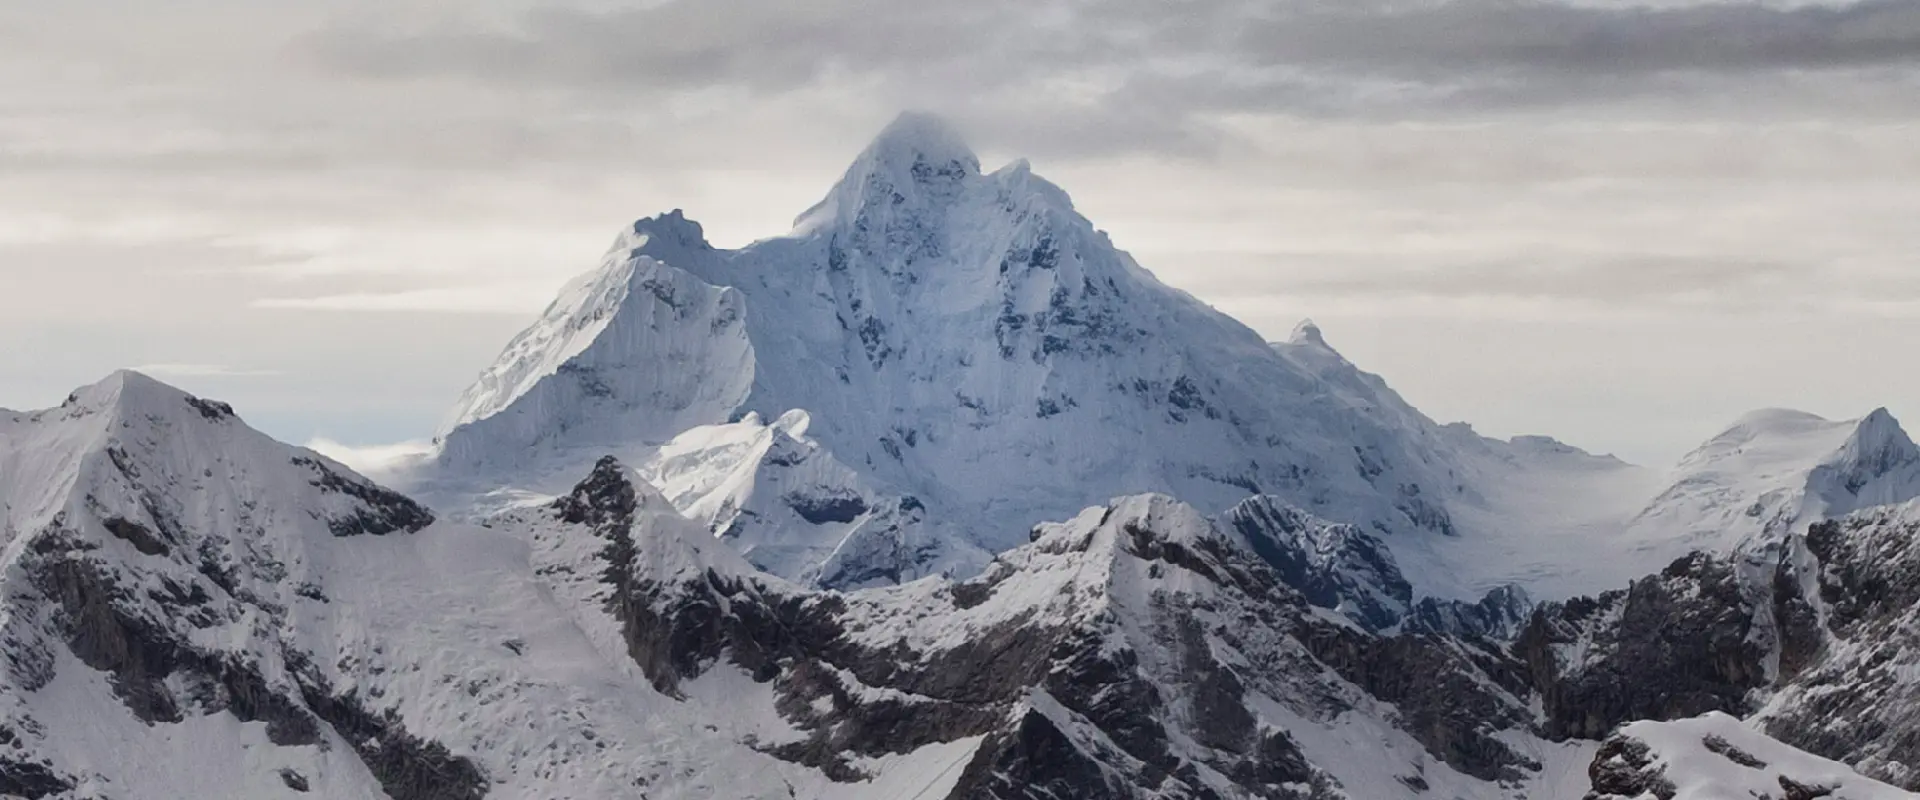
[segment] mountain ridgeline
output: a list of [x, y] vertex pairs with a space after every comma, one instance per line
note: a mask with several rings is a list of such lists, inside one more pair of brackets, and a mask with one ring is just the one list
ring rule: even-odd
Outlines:
[[1647, 470], [1538, 436], [1499, 440], [1431, 420], [1335, 350], [1311, 322], [1275, 343], [1149, 274], [1022, 161], [990, 172], [940, 120], [911, 113], [890, 124], [789, 234], [724, 251], [679, 211], [638, 221], [483, 373], [449, 414], [432, 457], [372, 482], [342, 463], [251, 430], [232, 407], [122, 372], [43, 411], [0, 413], [0, 796], [31, 798], [575, 798], [875, 800], [1331, 800], [1916, 797], [1920, 764], [1920, 450], [1884, 409], [1847, 422], [1776, 410], [1747, 415], [1667, 471]]

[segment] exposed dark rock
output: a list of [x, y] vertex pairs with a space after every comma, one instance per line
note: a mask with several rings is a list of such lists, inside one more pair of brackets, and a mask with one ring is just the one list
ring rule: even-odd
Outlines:
[[[1548, 736], [1601, 739], [1623, 722], [1642, 719], [1667, 720], [1720, 711], [1741, 715], [1747, 711], [1747, 692], [1767, 684], [1766, 651], [1755, 635], [1759, 622], [1730, 561], [1697, 553], [1677, 560], [1660, 574], [1634, 582], [1629, 589], [1540, 607], [1514, 646], [1528, 666], [1543, 701]], [[1580, 663], [1562, 663], [1560, 647], [1570, 645], [1586, 655]]]
[[228, 403], [189, 396], [184, 400], [206, 419], [212, 421], [221, 421], [231, 419], [235, 417], [234, 409]]
[[1381, 700], [1397, 705], [1404, 717], [1402, 727], [1437, 758], [1464, 773], [1489, 781], [1515, 780], [1540, 767], [1494, 736], [1502, 730], [1529, 728], [1532, 722], [1526, 709], [1509, 700], [1527, 693], [1525, 668], [1501, 651], [1482, 651], [1445, 637], [1423, 634], [1385, 638], [1369, 636], [1346, 627], [1312, 621], [1299, 634], [1310, 652], [1345, 678]]
[[319, 740], [318, 724], [299, 704], [271, 687], [256, 667], [230, 656], [205, 653], [180, 640], [162, 626], [135, 613], [136, 602], [92, 561], [82, 557], [49, 559], [33, 565], [31, 582], [60, 608], [69, 648], [86, 665], [109, 673], [116, 694], [138, 718], [150, 722], [179, 722], [183, 717], [181, 702], [166, 685], [166, 678], [177, 673], [191, 677], [203, 688], [202, 696], [191, 698], [208, 711], [228, 711], [242, 721], [265, 721], [269, 738], [274, 744], [293, 745], [311, 744]]
[[38, 800], [70, 791], [76, 786], [72, 779], [59, 773], [46, 763], [24, 760], [0, 753], [0, 796], [25, 798], [23, 800]]
[[869, 510], [867, 502], [856, 494], [849, 493], [818, 496], [796, 494], [788, 494], [784, 500], [798, 515], [811, 524], [846, 523], [853, 522]]
[[434, 517], [431, 512], [408, 497], [361, 479], [342, 475], [318, 459], [296, 456], [291, 461], [315, 473], [309, 482], [325, 491], [347, 495], [361, 502], [350, 515], [328, 517], [327, 522], [333, 535], [341, 537], [360, 535], [384, 535], [397, 532], [415, 533], [433, 523]]
[[[1155, 775], [1178, 767], [1167, 742], [1168, 732], [1162, 720], [1167, 699], [1139, 669], [1137, 654], [1129, 649], [1103, 653], [1092, 637], [1083, 633], [1060, 640], [1053, 653], [1067, 662], [1048, 673], [1046, 686], [1050, 694], [1068, 708], [1076, 710], [1101, 729], [1113, 743]], [[1246, 717], [1243, 707], [1238, 713]]]
[[344, 738], [393, 800], [478, 800], [486, 795], [489, 781], [477, 766], [467, 759], [451, 755], [444, 745], [412, 735], [391, 711], [376, 715], [364, 707], [356, 695], [331, 696], [321, 687], [309, 685], [302, 688], [307, 705]]
[[157, 535], [139, 523], [120, 517], [112, 517], [103, 521], [104, 527], [114, 536], [130, 543], [141, 553], [147, 555], [165, 555], [170, 551], [166, 542], [161, 541]]
[[1410, 605], [1413, 593], [1384, 544], [1355, 527], [1320, 520], [1271, 496], [1255, 496], [1236, 505], [1222, 517], [1285, 582], [1301, 592], [1313, 605], [1342, 611], [1370, 630], [1382, 630], [1398, 623]]
[[1647, 796], [1663, 800], [1673, 800], [1678, 789], [1666, 776], [1663, 769], [1656, 764], [1650, 748], [1644, 743], [1627, 736], [1616, 735], [1603, 742], [1588, 770], [1592, 790], [1585, 796], [1585, 800], [1638, 800]]
[[[1818, 600], [1825, 605], [1830, 638], [1823, 649], [1812, 646], [1810, 633], [1786, 639], [1799, 645], [1783, 649], [1782, 670], [1793, 664], [1794, 679], [1787, 688], [1792, 700], [1771, 711], [1764, 721], [1766, 731], [1779, 740], [1821, 756], [1851, 764], [1867, 776], [1920, 792], [1920, 685], [1909, 677], [1920, 663], [1920, 522], [1895, 509], [1880, 509], [1813, 525], [1804, 538], [1804, 547], [1817, 562]], [[1802, 628], [1817, 625], [1817, 621], [1800, 621]], [[1798, 615], [1812, 615], [1811, 607]]]
[[[949, 796], [954, 800], [1059, 800], [1063, 798], [1135, 798], [1145, 796], [1151, 787], [1126, 784], [1080, 748], [1047, 717], [1031, 709], [1021, 717], [1011, 732], [993, 736], [982, 746]], [[1165, 795], [1192, 798], [1191, 792]]]
[[1778, 643], [1779, 657], [1777, 682], [1784, 683], [1792, 681], [1818, 662], [1825, 653], [1828, 633], [1820, 618], [1820, 613], [1813, 604], [1817, 599], [1804, 596], [1798, 566], [1793, 559], [1798, 547], [1791, 542], [1773, 579], [1773, 617]]
[[304, 793], [310, 790], [309, 781], [299, 772], [291, 768], [283, 768], [278, 771], [278, 775], [286, 786], [294, 791]]
[[1839, 787], [1821, 784], [1808, 784], [1802, 783], [1788, 776], [1783, 775], [1778, 777], [1778, 782], [1784, 792], [1781, 800], [1813, 800], [1833, 796]]
[[1434, 633], [1499, 642], [1510, 641], [1519, 635], [1530, 619], [1533, 603], [1519, 586], [1507, 585], [1492, 590], [1480, 600], [1472, 603], [1458, 600], [1443, 600], [1431, 597], [1423, 598], [1414, 605], [1412, 612], [1405, 620], [1404, 631]]
[[1702, 739], [1703, 746], [1711, 752], [1718, 754], [1739, 765], [1754, 769], [1763, 769], [1767, 766], [1765, 762], [1738, 748], [1722, 737], [1715, 735], [1708, 735]]

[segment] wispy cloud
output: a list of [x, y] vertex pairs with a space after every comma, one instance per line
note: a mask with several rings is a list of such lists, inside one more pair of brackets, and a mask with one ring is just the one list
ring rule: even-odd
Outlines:
[[428, 440], [413, 440], [388, 444], [366, 445], [350, 445], [323, 437], [315, 437], [307, 442], [306, 447], [342, 463], [355, 470], [375, 479], [382, 479], [394, 472], [428, 457], [433, 453], [434, 445]]
[[446, 313], [519, 314], [537, 313], [549, 303], [556, 286], [545, 281], [537, 284], [521, 283], [468, 287], [431, 288], [389, 292], [361, 292], [302, 297], [272, 297], [256, 299], [251, 307], [264, 309], [341, 312], [423, 312]]
[[247, 368], [216, 364], [184, 363], [154, 363], [133, 367], [132, 370], [154, 377], [185, 378], [191, 377], [204, 378], [216, 378], [271, 377], [281, 375], [279, 370]]

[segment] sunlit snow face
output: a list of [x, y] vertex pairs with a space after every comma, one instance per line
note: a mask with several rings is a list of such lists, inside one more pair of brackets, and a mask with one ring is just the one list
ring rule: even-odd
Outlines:
[[1665, 462], [1750, 407], [1788, 405], [1842, 418], [1920, 395], [1920, 372], [1880, 369], [1920, 332], [1915, 116], [1914, 24], [1900, 2], [1840, 2], [1802, 6], [1665, 2], [1640, 12], [1582, 3], [1289, 4], [1251, 3], [915, 3], [555, 5], [383, 3], [213, 3], [182, 10], [106, 0], [0, 10], [0, 271], [0, 335], [23, 345], [0, 350], [0, 406], [39, 407], [116, 366], [139, 366], [237, 403], [271, 433], [369, 443], [425, 437], [458, 391], [628, 219], [685, 207], [722, 247], [781, 232], [897, 109], [931, 107], [970, 127], [990, 167], [1024, 154], [1145, 265], [1276, 338], [1311, 313], [1359, 364], [1385, 375], [1422, 409], [1497, 433], [1542, 432], [1641, 461]]

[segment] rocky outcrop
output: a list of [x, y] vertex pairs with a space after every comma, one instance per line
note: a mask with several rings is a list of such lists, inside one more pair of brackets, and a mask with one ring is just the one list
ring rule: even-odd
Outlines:
[[1397, 624], [1409, 611], [1413, 592], [1384, 543], [1353, 526], [1328, 522], [1286, 504], [1279, 498], [1261, 495], [1247, 499], [1225, 512], [1222, 520], [1277, 572], [1283, 582], [1299, 590], [1311, 604], [1342, 612], [1370, 630], [1379, 631]]
[[1913, 794], [1862, 775], [1845, 764], [1800, 751], [1771, 738], [1729, 715], [1716, 712], [1697, 717], [1665, 722], [1639, 721], [1622, 727], [1602, 743], [1588, 770], [1592, 787], [1585, 800], [1707, 800], [1711, 798], [1753, 798], [1757, 800], [1812, 800], [1819, 798], [1862, 800], [1909, 800]]
[[1412, 634], [1387, 637], [1367, 636], [1339, 626], [1309, 625], [1305, 643], [1311, 652], [1345, 678], [1379, 699], [1393, 704], [1401, 711], [1403, 727], [1438, 759], [1470, 775], [1492, 782], [1517, 782], [1541, 766], [1516, 751], [1499, 738], [1503, 731], [1528, 730], [1533, 722], [1521, 699], [1530, 692], [1524, 666], [1500, 649], [1431, 634]]
[[1649, 797], [1659, 800], [1674, 800], [1677, 790], [1647, 744], [1627, 736], [1614, 735], [1603, 742], [1588, 772], [1592, 790], [1585, 796], [1585, 800], [1638, 800]]
[[1497, 642], [1512, 641], [1523, 631], [1531, 618], [1534, 604], [1523, 589], [1512, 584], [1494, 589], [1475, 602], [1428, 597], [1420, 598], [1405, 621], [1404, 629], [1411, 632], [1424, 632]]
[[1661, 573], [1636, 581], [1627, 589], [1540, 606], [1515, 644], [1516, 653], [1525, 661], [1543, 702], [1546, 732], [1553, 737], [1603, 739], [1622, 722], [1641, 719], [1665, 720], [1698, 715], [1710, 711], [1751, 712], [1748, 692], [1769, 685], [1769, 619], [1770, 597], [1755, 598], [1732, 560], [1697, 553], [1677, 560]]
[[1754, 718], [1772, 737], [1809, 753], [1853, 765], [1866, 776], [1912, 790], [1920, 785], [1920, 683], [1910, 679], [1920, 664], [1920, 610], [1920, 505], [1908, 504], [1865, 511], [1813, 525], [1803, 537], [1791, 537], [1760, 553], [1735, 556], [1691, 555], [1621, 591], [1545, 605], [1536, 610], [1513, 650], [1526, 663], [1546, 716], [1545, 731], [1554, 737], [1601, 738], [1629, 720], [1675, 720], [1715, 711]]
[[1816, 561], [1817, 605], [1802, 613], [1814, 617], [1824, 612], [1828, 634], [1817, 659], [1801, 655], [1794, 659], [1807, 664], [1761, 715], [1769, 735], [1816, 754], [1856, 765], [1865, 775], [1920, 792], [1920, 682], [1912, 679], [1920, 665], [1920, 506], [1909, 505], [1869, 511], [1813, 526], [1805, 537], [1806, 548]]

